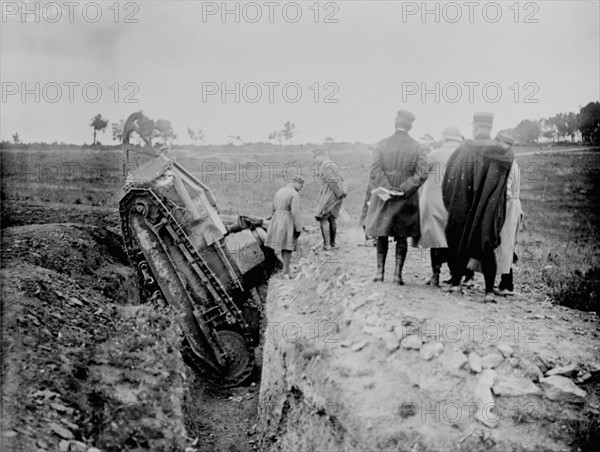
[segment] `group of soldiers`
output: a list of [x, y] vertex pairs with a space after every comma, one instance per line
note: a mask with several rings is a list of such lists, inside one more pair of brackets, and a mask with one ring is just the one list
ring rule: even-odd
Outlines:
[[[360, 221], [367, 241], [373, 240], [377, 250], [377, 270], [373, 281], [383, 282], [390, 236], [396, 243], [393, 283], [403, 285], [402, 273], [408, 250], [408, 237], [414, 246], [430, 248], [432, 275], [427, 284], [439, 287], [441, 267], [446, 261], [451, 273], [449, 292], [461, 292], [461, 286], [470, 284], [476, 270], [483, 274], [485, 285], [484, 303], [496, 302], [495, 295], [512, 295], [514, 290], [512, 266], [516, 258], [515, 247], [523, 211], [519, 200], [520, 176], [512, 147], [514, 140], [505, 134], [499, 134], [492, 140], [493, 113], [475, 113], [473, 123], [473, 139], [465, 140], [456, 126], [447, 126], [442, 133], [443, 143], [441, 147], [428, 153], [426, 148], [408, 135], [416, 116], [405, 110], [400, 110], [396, 116], [394, 134], [378, 143], [373, 151], [366, 196]], [[291, 183], [277, 192], [274, 199], [274, 213], [267, 234], [266, 244], [282, 254], [284, 277], [290, 278], [289, 263], [302, 229], [298, 192], [304, 187], [304, 179], [297, 175]], [[317, 149], [312, 152], [320, 167], [321, 189], [315, 218], [320, 222], [324, 250], [329, 252], [336, 247], [336, 222], [347, 187], [339, 169], [323, 149]], [[496, 289], [495, 280], [498, 273], [502, 276]]]
[[[283, 278], [290, 279], [290, 263], [292, 254], [296, 249], [297, 241], [303, 229], [299, 197], [298, 193], [304, 187], [305, 179], [298, 175], [293, 177], [290, 183], [276, 192], [273, 203], [273, 212], [267, 232], [265, 244], [281, 254], [283, 265]], [[323, 249], [326, 253], [330, 253], [336, 248], [337, 226], [337, 221], [342, 205], [342, 201], [347, 195], [348, 187], [337, 165], [331, 159], [325, 149], [315, 149], [312, 156], [319, 168], [321, 186], [315, 216], [320, 225], [323, 242]]]

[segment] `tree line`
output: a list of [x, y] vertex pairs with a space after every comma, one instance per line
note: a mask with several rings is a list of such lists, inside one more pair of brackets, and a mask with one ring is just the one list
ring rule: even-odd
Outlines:
[[[136, 121], [138, 129], [136, 134], [144, 145], [165, 145], [178, 137], [174, 132], [171, 121], [160, 119], [154, 121], [140, 111], [140, 117]], [[296, 132], [295, 125], [288, 120], [284, 125], [282, 129], [269, 133], [268, 140], [276, 140], [281, 144], [282, 139], [286, 139], [291, 143]], [[98, 114], [93, 118], [90, 125], [93, 129], [93, 143], [96, 144], [96, 132], [105, 132], [109, 121]], [[112, 124], [112, 137], [114, 141], [122, 141], [125, 120], [121, 120]], [[188, 126], [187, 133], [194, 143], [196, 145], [205, 141], [205, 136], [202, 129], [194, 129]], [[228, 144], [233, 145], [244, 144], [244, 140], [238, 135], [228, 135]]]
[[550, 142], [579, 141], [596, 145], [600, 145], [600, 102], [591, 102], [580, 109], [579, 113], [570, 112], [564, 113], [559, 113], [552, 117], [535, 120], [524, 119], [512, 129], [508, 129], [503, 131], [517, 139], [519, 143]]
[[[600, 102], [589, 103], [580, 109], [579, 113], [570, 112], [557, 114], [551, 117], [535, 120], [525, 119], [513, 128], [502, 131], [514, 137], [522, 144], [542, 142], [572, 142], [576, 141], [588, 143], [594, 145], [600, 145]], [[138, 144], [156, 146], [171, 144], [173, 140], [177, 139], [171, 121], [164, 119], [153, 120], [141, 112], [137, 121], [136, 137]], [[269, 133], [267, 140], [281, 144], [283, 140], [287, 140], [289, 144], [293, 144], [293, 138], [297, 132], [295, 125], [291, 121], [286, 121], [281, 129]], [[90, 125], [93, 130], [93, 145], [101, 144], [97, 139], [98, 133], [104, 133], [108, 127], [110, 121], [97, 114], [92, 119]], [[193, 129], [188, 126], [187, 132], [194, 145], [205, 142], [205, 136], [202, 129]], [[121, 142], [125, 120], [111, 123], [112, 139]], [[244, 144], [244, 140], [238, 135], [228, 135], [227, 143], [231, 145]], [[12, 137], [15, 144], [20, 144], [22, 139], [19, 133], [14, 133]], [[426, 134], [420, 139], [428, 142], [435, 141], [431, 135]], [[333, 138], [327, 136], [323, 142], [328, 143], [334, 142]], [[3, 142], [4, 146], [9, 143]]]

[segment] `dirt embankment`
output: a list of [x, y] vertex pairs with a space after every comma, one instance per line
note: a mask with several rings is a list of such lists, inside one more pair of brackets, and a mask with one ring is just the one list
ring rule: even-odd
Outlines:
[[119, 236], [105, 227], [115, 228], [115, 212], [54, 206], [20, 205], [14, 211], [3, 210], [2, 249], [2, 420], [1, 450], [62, 451], [182, 450], [191, 443], [186, 440], [181, 403], [183, 398], [185, 374], [179, 351], [179, 329], [169, 314], [138, 305], [135, 276], [127, 264]]
[[[406, 286], [400, 287], [390, 282], [372, 283], [375, 249], [356, 247], [362, 238], [358, 231], [343, 233], [340, 251], [326, 261], [303, 259], [297, 280], [272, 280], [269, 291], [262, 380], [259, 405], [260, 450], [275, 451], [300, 450], [590, 450], [597, 446], [599, 439], [600, 393], [598, 351], [600, 330], [597, 315], [552, 305], [541, 293], [521, 287], [516, 272], [517, 296], [499, 299], [498, 305], [475, 303], [483, 297], [481, 280], [464, 295], [451, 295], [423, 285], [430, 272], [427, 253], [412, 249], [404, 273]], [[386, 275], [392, 275], [393, 250]]]

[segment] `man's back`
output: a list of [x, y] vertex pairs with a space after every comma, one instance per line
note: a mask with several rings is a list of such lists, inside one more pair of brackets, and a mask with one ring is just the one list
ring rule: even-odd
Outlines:
[[[407, 179], [414, 174], [418, 159], [421, 146], [417, 141], [410, 137], [406, 131], [399, 130], [391, 136], [383, 140], [379, 143], [374, 151], [374, 163], [372, 167], [371, 179], [375, 186], [387, 186], [376, 179], [382, 176], [386, 177], [391, 187], [397, 188]], [[373, 171], [376, 164], [383, 171], [383, 175]]]

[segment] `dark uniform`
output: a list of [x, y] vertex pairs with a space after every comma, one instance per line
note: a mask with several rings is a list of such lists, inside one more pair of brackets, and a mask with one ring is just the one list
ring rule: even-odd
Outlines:
[[468, 140], [459, 146], [449, 159], [443, 181], [442, 190], [444, 204], [449, 214], [445, 232], [448, 244], [448, 255], [453, 287], [458, 287], [470, 258], [480, 261], [485, 280], [486, 294], [493, 298], [493, 289], [496, 272], [496, 263], [494, 251], [500, 243], [500, 232], [505, 219], [506, 197], [506, 187], [514, 158], [514, 154], [509, 144], [488, 138], [484, 139]]
[[396, 132], [391, 136], [381, 141], [374, 150], [370, 172], [370, 183], [374, 190], [379, 187], [402, 192], [403, 196], [393, 197], [384, 201], [376, 194], [372, 194], [366, 220], [366, 234], [377, 238], [377, 274], [374, 281], [383, 281], [384, 270], [388, 247], [388, 237], [393, 236], [396, 240], [396, 263], [394, 282], [403, 285], [401, 274], [407, 252], [407, 237], [413, 237], [416, 241], [420, 234], [420, 225], [418, 189], [425, 181], [428, 175], [428, 160], [425, 148], [409, 136], [407, 132], [415, 118], [412, 113], [400, 110], [396, 119]]

